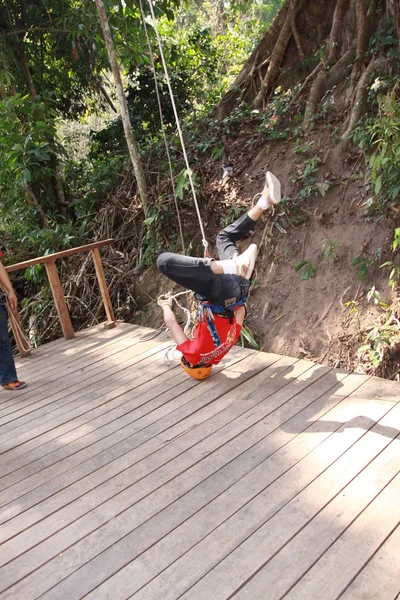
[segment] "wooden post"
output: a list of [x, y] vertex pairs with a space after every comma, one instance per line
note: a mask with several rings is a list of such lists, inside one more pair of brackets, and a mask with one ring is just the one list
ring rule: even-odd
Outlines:
[[105, 278], [100, 255], [98, 248], [93, 248], [91, 252], [93, 259], [97, 277], [108, 321], [103, 325], [107, 328], [112, 328], [116, 326], [114, 314], [108, 289]]
[[[21, 322], [19, 316], [18, 312], [13, 312], [13, 318], [9, 318], [15, 341], [18, 348], [19, 353], [21, 357], [25, 357], [31, 355], [30, 349], [27, 350], [23, 345], [21, 341], [21, 335], [23, 335], [21, 332], [23, 331]], [[30, 348], [28, 342], [25, 343]]]
[[65, 339], [72, 339], [74, 336], [74, 332], [65, 300], [63, 292], [57, 270], [56, 265], [54, 260], [45, 263], [46, 270], [56, 307]]

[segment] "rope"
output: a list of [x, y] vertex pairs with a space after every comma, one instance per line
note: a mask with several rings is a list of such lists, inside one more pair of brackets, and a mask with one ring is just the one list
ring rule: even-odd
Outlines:
[[10, 321], [12, 321], [15, 340], [17, 342], [17, 346], [19, 346], [26, 352], [30, 352], [31, 346], [29, 342], [26, 338], [24, 332], [20, 323], [11, 309], [9, 308], [6, 302], [6, 307]]
[[171, 160], [167, 141], [165, 131], [163, 115], [156, 73], [156, 69], [152, 50], [146, 26], [143, 7], [142, 0], [139, 1], [142, 22], [146, 37], [153, 74], [156, 94], [160, 118], [162, 132], [168, 161], [171, 183], [173, 190], [175, 207], [177, 214], [180, 235], [183, 253], [185, 253], [185, 248], [182, 225], [181, 221], [179, 208], [178, 205]]
[[202, 236], [202, 241], [204, 248], [205, 255], [208, 256], [208, 243], [205, 236], [204, 228], [198, 204], [195, 190], [191, 174], [191, 171], [187, 155], [179, 119], [168, 72], [165, 60], [161, 41], [158, 30], [157, 23], [152, 3], [152, 0], [148, 0], [153, 22], [153, 26], [156, 34], [161, 59], [166, 79], [172, 106], [174, 114], [182, 149], [193, 198], [199, 223]]

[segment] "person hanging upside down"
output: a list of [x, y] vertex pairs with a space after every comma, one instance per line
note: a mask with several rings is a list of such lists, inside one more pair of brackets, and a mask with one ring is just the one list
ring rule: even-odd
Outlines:
[[199, 303], [197, 322], [193, 334], [193, 339], [188, 338], [179, 324], [172, 309], [172, 297], [168, 294], [160, 296], [157, 302], [162, 309], [165, 323], [182, 354], [181, 364], [185, 371], [195, 379], [205, 379], [211, 374], [212, 366], [218, 364], [230, 349], [237, 343], [245, 317], [245, 309], [244, 304], [247, 298], [257, 255], [257, 246], [253, 243], [240, 255], [236, 243], [250, 231], [266, 209], [280, 201], [280, 182], [272, 173], [267, 172], [265, 185], [258, 203], [233, 223], [218, 233], [216, 244], [219, 259], [190, 257], [168, 252], [162, 253], [157, 260], [157, 268], [171, 280], [193, 291]]

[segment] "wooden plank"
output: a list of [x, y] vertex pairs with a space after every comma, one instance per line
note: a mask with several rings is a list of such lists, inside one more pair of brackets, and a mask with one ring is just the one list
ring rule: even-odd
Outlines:
[[[176, 421], [178, 427], [181, 420], [191, 415], [192, 409], [191, 401], [197, 397], [196, 403], [204, 404], [204, 395], [207, 390], [204, 383], [199, 387], [199, 382], [186, 377], [183, 384], [165, 394], [165, 383], [163, 389], [156, 390], [155, 396], [161, 395], [160, 408], [153, 410], [153, 406], [145, 411], [145, 415], [137, 419], [134, 419], [134, 423], [126, 428], [125, 437], [120, 429], [116, 435], [117, 441], [111, 449], [100, 453], [94, 461], [85, 462], [86, 454], [73, 457], [55, 466], [29, 478], [0, 494], [2, 504], [6, 504], [13, 499], [17, 501], [18, 506], [21, 507], [21, 501], [16, 499], [23, 495], [55, 477], [61, 488], [68, 484], [81, 478], [104, 465], [111, 463], [121, 455], [123, 460], [111, 465], [112, 471], [105, 469], [96, 476], [106, 480], [133, 463], [133, 457], [129, 452], [137, 447], [143, 445], [138, 452], [147, 455], [144, 443], [148, 438], [171, 426], [168, 415], [173, 412], [172, 426]], [[237, 385], [235, 381], [236, 377], [233, 375], [222, 382], [218, 391], [231, 388]], [[47, 484], [44, 489], [46, 495], [52, 495], [55, 487]], [[152, 424], [153, 418], [157, 413], [160, 418], [164, 415], [164, 419], [159, 418], [159, 423]], [[64, 482], [66, 477], [60, 476], [64, 468], [67, 472], [68, 483]], [[152, 441], [157, 448], [163, 445], [163, 441]], [[78, 469], [72, 471], [70, 467], [80, 465]], [[178, 390], [181, 397], [174, 400]], [[23, 507], [26, 507], [27, 500], [25, 495]], [[182, 390], [190, 390], [190, 393], [182, 393]], [[82, 482], [78, 491], [82, 492]], [[149, 400], [148, 392], [145, 400]], [[182, 411], [176, 410], [183, 406]], [[215, 398], [211, 396], [210, 403]], [[209, 391], [213, 386], [208, 385]], [[150, 447], [148, 454], [152, 452]], [[231, 361], [236, 359], [232, 356]], [[240, 360], [240, 356], [236, 360]]]
[[[371, 559], [358, 574], [341, 596], [341, 600], [378, 600], [395, 600], [400, 592], [399, 572], [400, 574], [400, 524], [388, 537]], [[383, 509], [383, 514], [387, 511], [386, 506]]]
[[[76, 359], [73, 354], [84, 353], [85, 346], [88, 350], [92, 346], [98, 346], [100, 341], [98, 337], [103, 334], [111, 338], [129, 334], [123, 327], [119, 327], [114, 331], [106, 332], [103, 327], [100, 333], [96, 329], [91, 336], [81, 336], [79, 331], [76, 338], [67, 341], [62, 338], [37, 349], [33, 349], [31, 357], [24, 359], [16, 357], [16, 365], [18, 372], [24, 380], [28, 380], [28, 387], [18, 393], [18, 399], [13, 395], [4, 393], [0, 394], [0, 412], [6, 408], [15, 405], [20, 405], [21, 401], [32, 392], [33, 387], [37, 388], [41, 380], [46, 377], [48, 373], [57, 370], [59, 365]], [[49, 346], [52, 350], [47, 350]], [[105, 342], [108, 339], [103, 338]]]
[[25, 269], [36, 264], [47, 264], [53, 262], [58, 259], [64, 258], [97, 248], [111, 245], [115, 242], [112, 238], [97, 242], [95, 242], [78, 247], [46, 255], [11, 265], [5, 267], [7, 272], [12, 272]]
[[[112, 401], [116, 406], [62, 434], [64, 423], [47, 432], [60, 434], [38, 446], [33, 438], [22, 445], [26, 449], [32, 442], [33, 463], [27, 452], [8, 462], [10, 481], [26, 475], [26, 494], [17, 496], [22, 488], [12, 487], [16, 495], [5, 507], [4, 522], [0, 530], [1, 583], [11, 581], [12, 586], [1, 596], [25, 599], [43, 594], [43, 598], [81, 598], [83, 593], [96, 600], [103, 598], [110, 592], [113, 599], [124, 598], [144, 585], [135, 597], [175, 598], [182, 593], [192, 600], [204, 579], [213, 578], [219, 566], [210, 571], [199, 583], [176, 591], [175, 585], [215, 560], [219, 563], [219, 533], [229, 536], [228, 523], [233, 532], [245, 528], [243, 545], [258, 539], [259, 523], [279, 481], [287, 484], [281, 491], [289, 491], [289, 500], [277, 500], [278, 511], [266, 525], [277, 527], [275, 522], [293, 500], [293, 478], [302, 484], [300, 495], [309, 491], [302, 475], [304, 464], [320, 473], [329, 458], [332, 464], [356, 440], [353, 430], [344, 429], [336, 443], [340, 452], [333, 460], [330, 442], [332, 432], [342, 426], [336, 412], [310, 425], [319, 416], [312, 398], [328, 379], [329, 370], [302, 361], [272, 364], [266, 377], [261, 368], [266, 357], [251, 353], [247, 358], [229, 360], [223, 372], [200, 384], [184, 377], [179, 368], [164, 372], [156, 356], [150, 361], [159, 381], [148, 377], [137, 388], [140, 407], [136, 403], [136, 395], [127, 391]], [[352, 408], [342, 410], [354, 427], [367, 428], [385, 405], [393, 406], [393, 391], [375, 386], [369, 397], [384, 397], [388, 402], [367, 401], [374, 406], [360, 422], [351, 420]], [[333, 394], [328, 398], [317, 397], [321, 413], [341, 400], [343, 396]], [[216, 599], [224, 595], [225, 578], [219, 574], [210, 588]], [[380, 451], [377, 442], [369, 439], [361, 451], [364, 460]], [[339, 394], [350, 387], [344, 382], [365, 382], [368, 377], [348, 376], [337, 386]], [[380, 440], [390, 427], [384, 423], [375, 430]], [[26, 460], [26, 470], [14, 475], [11, 465], [20, 466]], [[231, 558], [223, 537], [223, 564]], [[91, 402], [85, 403], [87, 418], [91, 417]], [[60, 402], [54, 413], [67, 414]], [[143, 376], [142, 371], [133, 369], [129, 376]], [[361, 391], [356, 408], [365, 403]], [[77, 407], [80, 402], [77, 396], [70, 405]], [[371, 555], [365, 555], [359, 571]], [[214, 539], [217, 550], [207, 543]], [[347, 469], [343, 464], [338, 476]], [[313, 493], [320, 499], [317, 486]], [[356, 456], [349, 463], [354, 468]], [[30, 468], [38, 471], [31, 477]], [[27, 579], [18, 580], [22, 572]], [[266, 482], [271, 473], [275, 478]]]
[[91, 252], [94, 263], [97, 278], [108, 321], [107, 322], [107, 328], [115, 327], [115, 320], [114, 313], [108, 289], [105, 278], [100, 255], [98, 248], [93, 248]]
[[[188, 543], [194, 544], [194, 538], [199, 535], [199, 527], [212, 527], [214, 522], [220, 525], [220, 518], [225, 519], [228, 511], [235, 512], [242, 504], [242, 497], [252, 497], [258, 493], [258, 485], [262, 488], [260, 474], [268, 472], [267, 468], [259, 469], [254, 477], [247, 475], [289, 441], [289, 436], [280, 436], [279, 424], [317, 396], [338, 381], [325, 372], [321, 379], [314, 380], [303, 392], [302, 401], [291, 385], [291, 401], [283, 404], [277, 409], [271, 408], [269, 415], [250, 428], [245, 430], [156, 492], [124, 513], [82, 542], [69, 553], [70, 565], [83, 550], [86, 560], [91, 547], [98, 550], [101, 540], [107, 541], [109, 548], [53, 590], [63, 597], [75, 597], [78, 585], [81, 593], [86, 593], [118, 570], [117, 581], [129, 584], [122, 589], [120, 585], [109, 584], [96, 589], [95, 595], [101, 593], [102, 598], [107, 597], [111, 585], [114, 589], [113, 598], [126, 596], [143, 585], [143, 577], [151, 578], [154, 565], [159, 566], [160, 559], [168, 564], [174, 560], [174, 554], [182, 555]], [[296, 415], [297, 427], [308, 428], [308, 416], [318, 410], [315, 404], [313, 409]], [[145, 569], [139, 557], [137, 566], [130, 562], [171, 531], [174, 532], [149, 550]], [[128, 527], [134, 531], [118, 541], [116, 532]], [[172, 503], [171, 492], [175, 494], [179, 490], [180, 497]], [[121, 570], [128, 562], [130, 570], [126, 576]], [[273, 405], [280, 391], [269, 398]], [[210, 446], [210, 437], [199, 448]], [[251, 410], [243, 415], [243, 423], [249, 416]], [[215, 441], [225, 428], [213, 435]], [[141, 524], [145, 520], [144, 510], [150, 519]], [[294, 438], [298, 433], [291, 433], [290, 438]], [[307, 438], [317, 444], [315, 438]], [[180, 524], [188, 519], [185, 526]], [[303, 448], [305, 454], [310, 450]], [[67, 567], [68, 561], [62, 567]]]
[[396, 402], [400, 401], [400, 384], [386, 379], [375, 377], [371, 377], [366, 385], [362, 386], [358, 391], [356, 397], [367, 399], [383, 400], [387, 401]]
[[[68, 365], [64, 370], [60, 369], [54, 377], [46, 379], [42, 386], [40, 396], [35, 395], [25, 399], [22, 407], [0, 415], [0, 423], [2, 434], [2, 441], [6, 441], [10, 436], [5, 436], [6, 432], [14, 430], [15, 435], [25, 430], [19, 428], [26, 423], [30, 423], [26, 429], [33, 428], [36, 419], [50, 413], [61, 414], [53, 412], [58, 408], [62, 407], [63, 412], [69, 411], [69, 406], [73, 398], [74, 387], [80, 390], [80, 400], [86, 395], [91, 383], [96, 383], [106, 379], [110, 379], [113, 374], [117, 375], [120, 369], [122, 371], [139, 360], [141, 355], [147, 353], [149, 349], [160, 351], [168, 347], [169, 343], [161, 340], [141, 343], [139, 338], [130, 335], [125, 338], [101, 350], [77, 360], [77, 364], [73, 363]], [[115, 377], [115, 382], [119, 378]]]
[[[76, 384], [78, 389], [73, 399], [77, 398], [70, 411], [64, 413], [61, 409], [50, 415], [48, 420], [42, 419], [31, 429], [29, 423], [18, 428], [24, 431], [11, 431], [5, 434], [5, 440], [0, 445], [0, 450], [2, 454], [2, 463], [7, 462], [11, 459], [21, 455], [80, 426], [93, 420], [100, 415], [113, 409], [109, 401], [132, 391], [143, 383], [153, 379], [153, 373], [145, 368], [150, 358], [151, 363], [153, 354], [161, 350], [158, 344], [147, 349], [141, 346], [139, 355], [132, 357], [131, 361], [139, 368], [140, 363], [144, 360], [143, 371], [139, 376], [137, 370], [126, 368], [126, 374], [122, 371], [120, 378], [110, 378], [109, 383], [104, 384], [103, 380], [97, 381], [87, 390], [89, 393], [83, 396], [83, 403], [79, 390], [81, 383]], [[164, 371], [168, 368], [164, 365]]]
[[62, 337], [37, 348], [33, 348], [30, 358], [15, 357], [16, 366], [18, 370], [23, 370], [24, 374], [37, 375], [37, 366], [39, 365], [45, 370], [49, 368], [54, 368], [51, 366], [61, 360], [64, 355], [70, 355], [67, 350], [73, 350], [82, 352], [85, 346], [89, 348], [93, 343], [94, 339], [100, 340], [102, 335], [105, 341], [119, 336], [126, 335], [130, 329], [132, 332], [137, 326], [119, 322], [117, 330], [108, 332], [108, 336], [103, 326], [96, 326], [87, 330], [75, 332], [75, 337], [70, 340], [66, 340]]
[[[324, 417], [330, 432], [340, 427], [341, 436], [331, 436], [298, 464], [265, 489], [262, 493], [226, 521], [175, 563], [137, 593], [137, 598], [147, 598], [168, 600], [182, 595], [186, 598], [205, 598], [213, 589], [213, 599], [228, 597], [270, 557], [303, 525], [305, 515], [299, 516], [293, 522], [280, 516], [289, 513], [293, 507], [304, 507], [299, 499], [307, 495], [311, 484], [325, 469], [328, 474], [320, 479], [323, 483], [320, 495], [313, 505], [304, 503], [312, 515], [332, 496], [350, 479], [358, 472], [360, 464], [364, 465], [370, 455], [375, 456], [382, 449], [382, 443], [373, 445], [368, 439], [365, 450], [349, 463], [339, 457], [361, 437], [366, 433], [364, 427], [347, 428], [340, 423], [357, 418], [359, 425], [369, 425], [371, 419], [378, 420], [389, 410], [388, 402], [370, 402], [364, 408], [365, 418], [357, 417], [360, 407], [348, 397]], [[323, 430], [324, 424], [319, 421], [309, 427], [308, 435]]]
[[[133, 490], [129, 489], [125, 495], [126, 501], [127, 502], [132, 504], [134, 499], [132, 498]], [[155, 485], [160, 485], [160, 479], [161, 475], [159, 471], [152, 476], [153, 481]], [[82, 521], [79, 525], [79, 530], [82, 537], [82, 527], [85, 527], [85, 523], [87, 523], [87, 516], [86, 519]], [[137, 466], [132, 467], [132, 472], [138, 477], [138, 472], [140, 468], [140, 465], [135, 465]], [[138, 488], [138, 492], [143, 495], [143, 479]], [[97, 517], [93, 511], [90, 513], [90, 517], [96, 517], [96, 523], [98, 523], [99, 516], [97, 514]], [[177, 438], [175, 443], [180, 443], [182, 438]], [[204, 455], [204, 453], [200, 447], [200, 457]], [[119, 488], [120, 482], [114, 481], [114, 485], [117, 485]], [[66, 529], [63, 533], [64, 543], [65, 542]], [[124, 472], [124, 482], [127, 477], [127, 472]], [[68, 530], [74, 529], [75, 525], [74, 523]], [[162, 453], [162, 455], [165, 455], [167, 448], [165, 448]], [[218, 436], [215, 436], [217, 445], [218, 445]], [[193, 431], [189, 431], [188, 434], [193, 434], [195, 430]], [[99, 510], [104, 510], [104, 504]], [[33, 528], [27, 533], [33, 533]], [[109, 539], [107, 535], [104, 539], [107, 541]], [[107, 519], [108, 521], [111, 515], [107, 515]], [[37, 531], [35, 534], [35, 538], [37, 541]], [[165, 475], [168, 477], [168, 468]], [[205, 476], [200, 473], [200, 477], [202, 478]], [[176, 486], [172, 486], [173, 491]], [[100, 491], [97, 487], [97, 493]], [[121, 501], [121, 493], [119, 496]], [[43, 526], [43, 522], [39, 525]], [[39, 528], [43, 531], [43, 527]], [[76, 561], [75, 559], [74, 565], [76, 565]], [[10, 548], [8, 545], [8, 551]], [[150, 486], [150, 491], [152, 489]], [[126, 515], [126, 512], [123, 514]], [[64, 573], [64, 567], [63, 570]], [[121, 481], [122, 483], [122, 478]], [[59, 522], [59, 517], [58, 520]]]
[[[0, 412], [1, 417], [7, 414], [14, 412], [22, 406], [26, 407], [36, 402], [39, 388], [42, 392], [44, 386], [43, 379], [47, 382], [60, 380], [59, 374], [61, 370], [73, 371], [76, 367], [85, 363], [89, 364], [97, 361], [99, 357], [113, 349], [113, 345], [130, 340], [131, 339], [133, 344], [145, 342], [145, 340], [140, 333], [134, 331], [133, 334], [129, 332], [116, 336], [109, 340], [98, 340], [97, 337], [92, 339], [91, 347], [83, 351], [74, 352], [74, 348], [64, 353], [60, 362], [56, 364], [52, 370], [44, 374], [40, 365], [37, 366], [37, 374], [30, 384], [28, 390], [23, 390], [18, 394], [18, 398], [8, 395], [9, 401], [2, 404]], [[67, 381], [61, 379], [60, 383], [61, 387], [67, 388]], [[160, 331], [161, 336], [154, 338], [160, 340], [160, 344], [165, 339]]]
[[[317, 593], [326, 600], [335, 598], [351, 580], [357, 560], [356, 556], [370, 556], [367, 540], [368, 527], [363, 516], [359, 516], [389, 482], [391, 488], [396, 488], [398, 493], [400, 483], [396, 486], [390, 482], [397, 474], [400, 466], [397, 459], [400, 447], [400, 439], [392, 441], [397, 435], [392, 427], [388, 427], [386, 435], [387, 445], [380, 454], [335, 497], [279, 552], [268, 563], [238, 594], [236, 598], [262, 598], [261, 589], [273, 589], [271, 600], [284, 596], [292, 600], [316, 597]], [[375, 518], [373, 525], [374, 533], [378, 531], [381, 523], [387, 535], [400, 518], [400, 508], [391, 510], [393, 501], [387, 499], [390, 517]], [[357, 530], [357, 540], [352, 538], [353, 548], [343, 552], [340, 557], [341, 535], [354, 520], [355, 522], [348, 531]], [[400, 404], [382, 421], [400, 426]], [[388, 425], [374, 426], [372, 431], [376, 437], [382, 436], [381, 430]], [[292, 568], [278, 574], [283, 564], [287, 564], [289, 559]], [[365, 537], [358, 526], [359, 521], [365, 525]], [[313, 502], [313, 495], [309, 493], [308, 501]], [[347, 532], [343, 535], [345, 540], [350, 540]], [[333, 566], [330, 556], [337, 559]], [[346, 556], [347, 566], [341, 563]], [[389, 522], [389, 532], [385, 528]], [[392, 497], [393, 489], [388, 493]], [[381, 493], [386, 497], [386, 492]], [[308, 594], [313, 589], [314, 593]]]
[[[76, 452], [71, 452], [62, 463], [57, 464], [50, 473], [48, 468], [45, 473], [36, 477], [32, 476], [25, 487], [17, 489], [14, 498], [2, 508], [0, 519], [2, 523], [6, 522], [25, 511], [24, 519], [18, 518], [11, 525], [13, 535], [16, 531], [20, 531], [29, 520], [36, 522], [37, 511], [25, 512], [39, 504], [39, 511], [48, 509], [50, 514], [66, 504], [92, 489], [92, 482], [96, 481], [100, 484], [109, 479], [106, 469], [94, 475], [99, 469], [111, 463], [128, 452], [126, 439], [130, 437], [128, 428], [129, 422], [135, 420], [132, 414], [128, 412], [128, 407], [126, 416], [121, 418], [121, 429], [118, 422], [112, 421], [101, 426], [101, 416], [99, 420], [99, 431], [94, 429], [93, 434], [89, 433], [83, 436], [82, 447], [79, 446], [79, 437], [75, 445], [72, 440], [72, 451], [77, 445]], [[175, 396], [173, 390], [175, 386], [177, 377], [184, 378], [180, 375], [173, 377], [168, 373], [171, 378], [171, 383], [160, 378], [160, 384], [154, 387], [154, 393], [146, 392], [147, 399], [153, 397], [158, 407]], [[196, 385], [186, 378], [180, 387], [188, 389]], [[9, 527], [0, 530], [0, 536], [7, 535], [11, 531]], [[136, 452], [146, 454], [144, 446]], [[51, 498], [48, 504], [44, 502]], [[89, 461], [93, 456], [95, 460]]]
[[46, 270], [54, 301], [60, 321], [61, 326], [63, 333], [65, 339], [70, 339], [74, 337], [74, 330], [70, 318], [63, 291], [61, 285], [56, 266], [54, 261], [50, 261], [45, 263]]
[[[308, 527], [318, 528], [320, 519], [327, 518], [332, 524], [332, 511], [339, 510], [340, 524], [334, 521], [329, 535], [332, 544], [336, 536], [335, 542], [303, 577], [299, 584], [292, 589], [286, 597], [291, 600], [303, 600], [311, 598], [307, 591], [319, 594], [327, 600], [333, 600], [342, 593], [368, 560], [398, 525], [400, 521], [400, 475], [397, 474], [399, 467], [398, 459], [400, 446], [400, 440], [396, 441], [379, 457], [351, 484], [347, 487], [343, 496], [333, 501], [315, 522]], [[399, 570], [397, 576], [397, 592], [400, 587]], [[327, 540], [327, 535], [323, 530], [323, 541]], [[382, 593], [375, 597], [381, 600]], [[346, 506], [342, 505], [346, 495]], [[311, 540], [316, 538], [311, 532]], [[379, 469], [383, 469], [384, 475]], [[341, 528], [343, 533], [339, 534]]]
[[[9, 561], [14, 552], [20, 553], [22, 549], [21, 542], [21, 536], [17, 536], [17, 538], [14, 538], [9, 542], [2, 544], [0, 552], [2, 553], [2, 563], [4, 560]], [[49, 532], [45, 533], [44, 522], [42, 521], [37, 527], [33, 527], [27, 531], [22, 534], [22, 535], [26, 542], [31, 543], [29, 540], [33, 539], [32, 535], [35, 529], [34, 540], [35, 538], [34, 544], [37, 544], [40, 537], [47, 536]], [[63, 516], [59, 513], [53, 517], [50, 517], [56, 527], [57, 530], [60, 529], [63, 525], [62, 521], [65, 519], [71, 519], [74, 521], [75, 517], [73, 516], [74, 510], [74, 506], [71, 504], [68, 505], [68, 511], [64, 511]], [[224, 389], [225, 393], [228, 386], [228, 382], [230, 381], [230, 386], [232, 389], [232, 382], [235, 387], [238, 385], [238, 379], [232, 374], [230, 380], [226, 376], [221, 379], [220, 393], [217, 392], [218, 396], [220, 395], [222, 390]], [[55, 538], [53, 537], [50, 545], [54, 543], [60, 543], [60, 539], [65, 541], [66, 537], [68, 537], [66, 533], [67, 531], [65, 528], [62, 532], [62, 535], [57, 535]], [[82, 535], [82, 530], [80, 526], [77, 530], [75, 522], [67, 529], [75, 536], [78, 532], [79, 528], [78, 540]], [[75, 509], [86, 512], [88, 510], [88, 506], [87, 501], [83, 503], [81, 502], [75, 503]], [[102, 502], [99, 491], [99, 487], [94, 497], [97, 503]], [[214, 385], [213, 389], [212, 387], [210, 392], [215, 400], [215, 391], [218, 386]], [[126, 483], [126, 474], [121, 473], [120, 481]], [[135, 468], [132, 472], [137, 478], [139, 469], [137, 464]], [[158, 479], [157, 475], [153, 475], [154, 484], [159, 485]], [[45, 551], [49, 546], [49, 542], [43, 542], [43, 550]], [[89, 515], [88, 515], [85, 520], [89, 526], [93, 526], [90, 523], [91, 519]], [[200, 399], [202, 404], [204, 405], [205, 397], [205, 393], [203, 392]], [[120, 483], [117, 483], [115, 480], [111, 483], [119, 490]], [[33, 554], [34, 560], [37, 560], [38, 556], [37, 550], [30, 554]], [[10, 565], [8, 565], [6, 570], [8, 574], [15, 572], [10, 570]], [[126, 493], [124, 497], [125, 498], [125, 502], [129, 501], [129, 493]], [[208, 402], [210, 409], [215, 403], [211, 401]], [[161, 458], [164, 462], [169, 459], [163, 459], [162, 456], [165, 452], [161, 453]], [[131, 466], [131, 462], [129, 459], [126, 464]], [[15, 548], [13, 552], [10, 554], [11, 547]], [[24, 565], [28, 566], [28, 562], [24, 561]], [[208, 382], [202, 382], [205, 386]], [[157, 425], [157, 423], [153, 423], [153, 427]], [[91, 510], [90, 515], [95, 514]], [[215, 380], [220, 376], [216, 375]], [[139, 486], [138, 489], [140, 490], [142, 486]], [[100, 507], [100, 513], [103, 508]], [[213, 380], [208, 380], [209, 382]], [[1, 578], [3, 582], [3, 578], [1, 577]], [[201, 388], [202, 387], [204, 389], [202, 384]], [[160, 441], [159, 446], [160, 448]]]
[[[164, 383], [165, 391], [175, 383], [169, 383], [170, 379], [174, 381], [173, 372], [161, 366], [157, 369], [151, 367], [160, 357], [160, 351], [156, 352], [157, 349], [148, 352], [148, 358], [143, 358], [143, 370], [151, 369], [151, 379], [143, 373], [141, 381], [137, 378], [132, 378], [132, 384], [128, 385], [124, 381], [124, 392], [129, 388], [137, 390], [136, 399], [123, 401], [121, 386], [122, 381], [115, 381], [114, 390], [115, 388], [114, 400], [110, 399], [105, 402], [100, 395], [98, 400], [85, 407], [86, 411], [79, 423], [74, 422], [74, 427], [62, 436], [52, 437], [51, 441], [35, 446], [31, 445], [31, 449], [22, 453], [18, 452], [0, 467], [1, 489], [4, 489], [30, 476], [84, 448], [86, 444], [90, 445], [102, 439], [106, 431], [108, 437], [114, 431], [122, 430], [128, 424], [139, 418], [137, 411], [142, 405], [147, 404], [148, 413], [153, 409], [148, 400], [138, 400], [143, 389], [142, 384], [148, 383], [153, 387], [159, 386], [159, 377], [166, 375]], [[122, 441], [124, 432], [120, 431], [121, 437]], [[114, 388], [110, 385], [110, 391]], [[107, 443], [111, 442], [108, 438]]]
[[[254, 414], [246, 416], [246, 413], [241, 419], [243, 424], [239, 426], [239, 432], [244, 428], [249, 428], [252, 423], [248, 417], [253, 417], [253, 423], [261, 419], [262, 413], [260, 412], [259, 416], [255, 419]], [[189, 439], [193, 443], [190, 433], [185, 435], [187, 436], [178, 435], [180, 446], [184, 449], [185, 437]], [[0, 539], [3, 540], [5, 535], [8, 535], [7, 530], [7, 526], [1, 530]], [[228, 436], [228, 440], [235, 435], [235, 430], [233, 426], [231, 426]], [[274, 398], [274, 403], [278, 404], [285, 401], [281, 394], [281, 399], [276, 398], [276, 401]], [[259, 427], [259, 435], [265, 435], [265, 424], [264, 427]], [[223, 439], [221, 443], [221, 435], [214, 437], [218, 444], [223, 443]], [[159, 457], [165, 462], [169, 458], [164, 455]], [[51, 509], [48, 507], [45, 509], [48, 515]], [[71, 501], [71, 497], [69, 496], [67, 501]], [[24, 506], [26, 509], [26, 499], [24, 502]], [[83, 487], [79, 490], [83, 493]], [[21, 520], [25, 523], [25, 517]], [[21, 522], [20, 518], [18, 525], [20, 526]], [[250, 441], [254, 441], [253, 440], [250, 435]], [[209, 432], [208, 428], [204, 431]], [[238, 427], [237, 423], [235, 422], [236, 427]], [[29, 523], [32, 524], [32, 522], [30, 519]], [[31, 519], [32, 515], [28, 516]], [[270, 403], [271, 405], [272, 401], [271, 399]], [[272, 411], [272, 408], [268, 409]], [[175, 455], [176, 451], [175, 449], [174, 453]], [[54, 497], [52, 501], [54, 503]], [[171, 450], [172, 447], [168, 449]], [[168, 457], [171, 458], [172, 455]], [[311, 398], [309, 401], [311, 402]], [[181, 452], [181, 450], [178, 451]]]

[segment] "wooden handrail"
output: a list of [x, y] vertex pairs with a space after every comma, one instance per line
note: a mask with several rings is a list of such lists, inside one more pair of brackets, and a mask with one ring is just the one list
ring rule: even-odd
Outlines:
[[106, 240], [92, 243], [78, 247], [35, 258], [30, 260], [18, 263], [5, 267], [7, 272], [13, 272], [19, 270], [25, 269], [31, 266], [38, 264], [43, 264], [54, 261], [58, 259], [67, 257], [97, 248], [113, 244], [115, 240], [111, 239]]
[[[65, 340], [74, 338], [74, 331], [60, 281], [55, 261], [58, 259], [64, 258], [87, 251], [91, 252], [93, 259], [97, 278], [107, 317], [107, 322], [103, 325], [107, 328], [111, 328], [116, 326], [114, 314], [104, 274], [99, 251], [100, 247], [112, 245], [114, 241], [113, 238], [97, 242], [39, 257], [12, 265], [5, 267], [7, 272], [12, 272], [24, 269], [37, 264], [44, 264], [62, 329]], [[13, 329], [15, 339], [21, 356], [26, 356], [30, 354], [19, 342], [19, 337], [14, 329], [13, 321], [11, 319], [11, 325]]]

